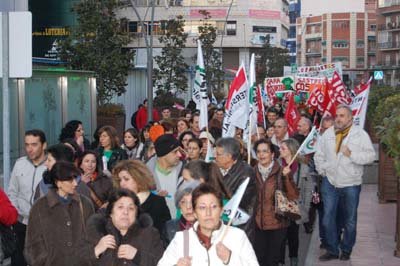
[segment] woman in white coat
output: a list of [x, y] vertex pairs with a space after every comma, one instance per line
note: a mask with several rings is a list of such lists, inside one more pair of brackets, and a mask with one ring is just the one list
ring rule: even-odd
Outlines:
[[[223, 211], [222, 198], [221, 194], [208, 184], [200, 184], [192, 193], [192, 202], [195, 216], [197, 221], [192, 228], [186, 231], [177, 232], [175, 236], [167, 248], [157, 266], [170, 266], [174, 265], [181, 266], [199, 266], [210, 265], [214, 266], [223, 265], [248, 266], [259, 265], [253, 249], [244, 231], [234, 227], [228, 227], [221, 222], [221, 216]], [[226, 229], [228, 230], [224, 238], [223, 236]]]

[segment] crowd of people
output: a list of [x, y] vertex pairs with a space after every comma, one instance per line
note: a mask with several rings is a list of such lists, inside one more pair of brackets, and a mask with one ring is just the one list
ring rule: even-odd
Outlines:
[[[58, 144], [48, 146], [45, 132], [36, 128], [25, 132], [25, 156], [18, 159], [13, 168], [7, 195], [0, 189], [0, 225], [11, 226], [16, 236], [16, 247], [11, 255], [12, 266], [69, 265], [257, 265], [275, 266], [284, 265], [287, 248], [290, 266], [298, 266], [299, 245], [309, 245], [299, 240], [299, 230], [312, 233], [314, 226], [319, 226], [321, 246], [326, 252], [320, 259], [324, 261], [335, 259], [349, 260], [355, 242], [358, 199], [361, 186], [362, 166], [374, 160], [374, 150], [368, 136], [363, 130], [352, 125], [352, 112], [348, 106], [338, 105], [336, 118], [324, 117], [320, 123], [320, 136], [316, 154], [297, 156], [298, 149], [309, 133], [315, 120], [307, 112], [303, 112], [295, 133], [288, 135], [288, 123], [284, 117], [285, 107], [279, 104], [266, 109], [265, 123], [259, 123], [251, 139], [252, 150], [247, 151], [242, 129], [237, 129], [234, 137], [222, 137], [223, 108], [209, 108], [209, 129], [199, 129], [199, 112], [184, 109], [178, 118], [172, 117], [170, 107], [161, 108], [161, 118], [154, 109], [154, 122], [147, 123], [147, 101], [132, 117], [132, 128], [126, 129], [120, 139], [115, 128], [109, 125], [99, 126], [91, 143], [85, 136], [82, 122], [75, 120], [68, 122], [61, 131]], [[275, 193], [279, 186], [289, 200], [298, 201], [302, 218], [295, 220], [276, 212]], [[224, 210], [240, 186], [248, 177], [249, 181], [239, 205], [239, 210], [246, 217], [231, 224]], [[205, 160], [210, 146], [214, 152], [214, 161]], [[313, 225], [318, 213], [320, 225]]]

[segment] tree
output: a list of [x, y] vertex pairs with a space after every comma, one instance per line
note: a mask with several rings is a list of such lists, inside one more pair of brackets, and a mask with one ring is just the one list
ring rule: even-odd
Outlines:
[[77, 15], [77, 25], [71, 29], [71, 35], [60, 43], [60, 53], [61, 59], [69, 64], [72, 69], [94, 71], [96, 79], [97, 99], [98, 105], [104, 105], [110, 102], [115, 95], [120, 95], [125, 92], [126, 80], [129, 70], [133, 65], [134, 50], [126, 48], [130, 41], [127, 31], [122, 27], [120, 22], [116, 17], [114, 10], [119, 7], [119, 1], [115, 0], [85, 0], [74, 5], [73, 10]]
[[157, 95], [164, 94], [170, 92], [174, 94], [179, 91], [186, 91], [188, 84], [186, 73], [188, 66], [184, 61], [184, 57], [182, 55], [182, 51], [186, 46], [186, 41], [188, 34], [184, 32], [184, 21], [182, 16], [177, 16], [176, 19], [171, 19], [166, 22], [166, 33], [159, 38], [159, 42], [164, 45], [161, 52], [161, 55], [154, 58], [158, 66], [158, 69], [154, 69], [153, 78], [155, 87], [157, 88]]
[[288, 50], [285, 48], [276, 47], [272, 47], [270, 43], [270, 36], [266, 34], [266, 41], [261, 50], [257, 54], [261, 56], [261, 58], [257, 65], [257, 84], [262, 83], [266, 77], [278, 77], [283, 76], [283, 72], [284, 66], [289, 65], [289, 57]]
[[217, 27], [213, 26], [209, 21], [211, 17], [209, 13], [203, 9], [198, 12], [204, 16], [203, 25], [198, 27], [199, 34], [198, 38], [201, 42], [202, 46], [206, 76], [205, 78], [208, 89], [213, 91], [217, 91], [222, 87], [224, 75], [224, 71], [222, 69], [222, 56], [219, 51], [215, 49], [214, 44], [216, 40], [217, 36]]

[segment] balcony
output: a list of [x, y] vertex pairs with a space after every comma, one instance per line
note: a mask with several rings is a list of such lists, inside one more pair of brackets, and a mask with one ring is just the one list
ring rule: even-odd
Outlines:
[[319, 48], [308, 48], [306, 51], [305, 56], [308, 57], [320, 57], [321, 55], [321, 49]]
[[400, 42], [392, 41], [390, 42], [386, 42], [378, 43], [378, 45], [379, 49], [384, 50], [395, 50], [400, 49]]
[[381, 31], [400, 31], [400, 23], [392, 22], [390, 22], [386, 24], [382, 24], [378, 26], [378, 30]]
[[379, 1], [378, 6], [378, 8], [382, 8], [389, 7], [393, 6], [400, 5], [400, 0], [386, 0], [384, 1]]
[[381, 68], [399, 68], [400, 66], [400, 60], [392, 59], [390, 60], [386, 60], [377, 62], [377, 66], [379, 66]]

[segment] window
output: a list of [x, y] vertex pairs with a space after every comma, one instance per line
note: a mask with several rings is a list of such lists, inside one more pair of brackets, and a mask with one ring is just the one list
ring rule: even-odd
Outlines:
[[236, 34], [236, 21], [228, 21], [226, 27], [226, 34], [229, 36], [235, 36]]
[[356, 61], [357, 66], [363, 66], [364, 64], [364, 57], [357, 57], [357, 63]]
[[357, 48], [364, 48], [364, 40], [357, 40]]
[[138, 31], [138, 22], [134, 21], [130, 21], [128, 24], [128, 32], [133, 33], [137, 33]]
[[370, 31], [376, 31], [376, 24], [371, 24], [370, 27]]
[[333, 28], [344, 29], [349, 28], [349, 21], [334, 21], [333, 23], [332, 21], [332, 26]]
[[348, 48], [348, 42], [346, 41], [333, 41], [333, 48]]

